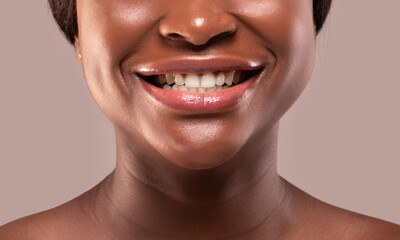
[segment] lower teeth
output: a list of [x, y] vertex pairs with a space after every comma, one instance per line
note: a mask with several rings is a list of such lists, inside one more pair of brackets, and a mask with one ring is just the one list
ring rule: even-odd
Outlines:
[[230, 86], [227, 85], [223, 86], [216, 86], [208, 88], [198, 87], [193, 87], [189, 88], [184, 85], [178, 86], [177, 84], [169, 85], [165, 84], [161, 87], [164, 89], [170, 90], [185, 91], [201, 93], [209, 93], [213, 92], [218, 91], [232, 87], [234, 85]]

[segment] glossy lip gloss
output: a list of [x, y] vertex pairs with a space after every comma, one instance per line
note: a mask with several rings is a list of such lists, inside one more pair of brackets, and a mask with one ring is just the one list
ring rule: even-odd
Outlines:
[[[187, 113], [197, 113], [199, 114], [225, 112], [234, 107], [250, 94], [257, 84], [258, 80], [262, 74], [261, 71], [257, 75], [252, 77], [237, 85], [223, 90], [209, 93], [197, 93], [186, 91], [169, 90], [160, 88], [146, 81], [137, 75], [141, 85], [147, 93], [159, 102], [172, 109]], [[207, 58], [205, 59], [192, 58], [188, 59], [182, 59], [163, 61], [145, 67], [141, 66], [136, 72], [141, 75], [148, 76], [170, 73], [201, 73], [219, 71], [230, 71], [234, 70], [247, 71], [261, 69], [262, 65], [251, 61], [234, 58]]]

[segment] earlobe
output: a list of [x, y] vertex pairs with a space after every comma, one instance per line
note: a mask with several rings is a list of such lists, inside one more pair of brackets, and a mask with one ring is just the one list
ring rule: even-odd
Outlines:
[[77, 57], [78, 57], [79, 61], [81, 61], [82, 57], [80, 48], [79, 39], [76, 35], [75, 37], [74, 46]]

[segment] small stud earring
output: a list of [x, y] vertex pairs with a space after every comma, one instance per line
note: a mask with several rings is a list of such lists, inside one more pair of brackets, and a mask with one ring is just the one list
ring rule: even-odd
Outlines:
[[82, 55], [80, 54], [78, 54], [79, 59], [82, 59]]

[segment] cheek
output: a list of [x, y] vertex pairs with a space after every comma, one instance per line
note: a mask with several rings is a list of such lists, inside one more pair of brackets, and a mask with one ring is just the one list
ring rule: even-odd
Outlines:
[[291, 51], [295, 48], [298, 43], [312, 41], [308, 43], [313, 43], [315, 38], [314, 29], [312, 0], [270, 0], [268, 1], [251, 1], [251, 4], [246, 4], [241, 1], [237, 1], [235, 9], [239, 9], [235, 13], [246, 25], [251, 26], [250, 31], [259, 36], [261, 41], [260, 44], [267, 48], [277, 55], [277, 57], [284, 57], [291, 55]]
[[128, 120], [120, 117], [128, 115], [120, 113], [127, 113], [134, 110], [131, 105], [131, 101], [141, 96], [132, 96], [132, 93], [128, 91], [120, 66], [122, 61], [140, 48], [140, 43], [145, 34], [142, 33], [150, 30], [155, 21], [156, 16], [150, 12], [156, 1], [137, 1], [136, 5], [133, 1], [123, 0], [103, 1], [95, 0], [77, 0], [79, 35], [79, 47], [83, 57], [82, 62], [86, 80], [90, 91], [97, 104], [109, 119], [115, 123], [122, 122]]
[[156, 1], [141, 1], [135, 4], [133, 1], [122, 0], [106, 1], [86, 0], [88, 1], [82, 1], [81, 5], [78, 4], [79, 35], [84, 52], [84, 54], [90, 57], [94, 57], [98, 56], [105, 57], [114, 64], [120, 64], [121, 59], [134, 52], [139, 48], [142, 38], [147, 37], [143, 33], [151, 30], [153, 25], [159, 16], [155, 15], [154, 6], [161, 7], [155, 4]]
[[315, 34], [313, 16], [312, 1], [306, 0], [272, 0], [270, 1], [263, 1], [258, 5], [243, 5], [239, 14], [245, 22], [254, 27], [253, 31], [260, 37], [259, 45], [265, 47], [275, 55], [276, 59], [276, 63], [270, 77], [268, 75], [268, 81], [264, 81], [261, 87], [264, 94], [258, 94], [254, 104], [265, 110], [259, 113], [258, 119], [268, 119], [270, 123], [276, 122], [282, 116], [301, 94], [311, 77], [314, 65], [315, 53]]

